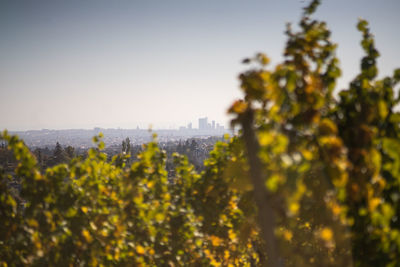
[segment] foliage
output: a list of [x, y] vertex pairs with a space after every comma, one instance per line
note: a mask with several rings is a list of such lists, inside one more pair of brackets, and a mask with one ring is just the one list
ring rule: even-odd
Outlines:
[[252, 244], [259, 244], [256, 234], [249, 234], [242, 238], [240, 231], [246, 220], [238, 206], [239, 200], [238, 194], [228, 188], [229, 181], [223, 177], [223, 170], [230, 155], [233, 144], [221, 143], [215, 148], [206, 164], [206, 170], [201, 174], [197, 174], [187, 160], [178, 154], [174, 155], [176, 174], [172, 182], [168, 182], [165, 167], [165, 152], [161, 151], [155, 141], [147, 144], [143, 152], [138, 155], [139, 160], [128, 167], [120, 159], [123, 155], [114, 157], [110, 163], [106, 161], [107, 155], [101, 151], [104, 147], [100, 135], [93, 138], [98, 147], [90, 150], [86, 159], [75, 158], [68, 164], [61, 164], [40, 173], [36, 160], [23, 143], [16, 137], [4, 132], [1, 138], [7, 141], [8, 145], [20, 163], [15, 172], [16, 176], [21, 179], [22, 188], [20, 194], [23, 203], [18, 203], [17, 199], [7, 186], [7, 175], [3, 173], [1, 177], [1, 206], [0, 213], [2, 220], [0, 231], [1, 248], [0, 255], [1, 261], [12, 266], [25, 265], [41, 266], [46, 265], [148, 265], [152, 266], [175, 265], [247, 265], [260, 259]]
[[398, 83], [400, 70], [396, 70], [393, 76], [376, 81], [377, 71], [376, 60], [379, 55], [366, 21], [360, 20], [357, 26], [363, 36], [361, 44], [366, 54], [361, 61], [361, 73], [350, 83], [350, 88], [341, 92], [338, 101], [333, 96], [336, 78], [341, 74], [335, 54], [336, 45], [330, 41], [330, 33], [325, 23], [309, 18], [320, 1], [313, 1], [305, 10], [299, 25], [301, 30], [294, 33], [289, 25], [286, 33], [288, 37], [284, 55], [286, 59], [272, 70], [267, 69], [268, 59], [264, 54], [257, 54], [255, 58], [244, 60], [246, 64], [254, 62], [259, 65], [240, 75], [241, 87], [245, 94], [244, 99], [235, 102], [229, 111], [236, 116], [232, 123], [243, 128], [241, 136], [244, 140], [251, 138], [251, 134], [256, 135], [259, 148], [248, 143], [246, 147], [248, 158], [255, 152], [261, 161], [262, 178], [268, 190], [266, 194], [270, 200], [258, 205], [259, 210], [268, 205], [272, 206], [274, 211], [271, 217], [276, 216], [275, 241], [279, 252], [278, 256], [285, 266], [382, 266], [397, 266], [400, 255], [398, 213], [398, 193], [399, 135], [399, 114], [394, 108], [400, 99], [394, 97], [394, 87]]
[[4, 132], [0, 137], [14, 154], [19, 163], [15, 171], [15, 177], [20, 180], [22, 187], [19, 193], [10, 188], [10, 174], [0, 172], [0, 243], [0, 263], [12, 266], [27, 265], [40, 266], [51, 265], [208, 266], [398, 266], [400, 255], [400, 151], [399, 130], [400, 114], [395, 108], [400, 99], [395, 93], [395, 87], [400, 80], [400, 70], [396, 70], [392, 76], [378, 79], [376, 61], [379, 55], [366, 21], [360, 20], [357, 27], [362, 34], [361, 44], [366, 54], [361, 61], [361, 72], [336, 99], [334, 92], [336, 80], [341, 73], [335, 53], [336, 45], [330, 39], [330, 32], [325, 23], [310, 18], [320, 1], [314, 0], [305, 8], [296, 33], [289, 24], [286, 33], [288, 40], [284, 51], [285, 61], [273, 68], [268, 68], [269, 58], [260, 52], [253, 58], [243, 60], [252, 67], [239, 76], [244, 98], [234, 102], [229, 111], [234, 117], [231, 124], [241, 129], [238, 136], [217, 144], [204, 164], [204, 171], [198, 173], [185, 156], [174, 154], [174, 177], [168, 178], [166, 168], [166, 153], [156, 144], [156, 137], [137, 155], [138, 161], [129, 164], [129, 140], [125, 141], [123, 152], [108, 162], [101, 136], [93, 137], [97, 147], [90, 150], [86, 159], [74, 158], [67, 164], [59, 164], [42, 172], [35, 158], [21, 140]]

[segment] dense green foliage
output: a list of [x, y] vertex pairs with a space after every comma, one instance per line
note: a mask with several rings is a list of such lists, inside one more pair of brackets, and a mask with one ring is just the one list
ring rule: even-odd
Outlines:
[[165, 167], [165, 153], [159, 149], [155, 142], [150, 142], [139, 156], [139, 161], [128, 168], [123, 161], [116, 165], [118, 157], [114, 157], [113, 161], [107, 163], [105, 154], [100, 151], [105, 146], [98, 137], [94, 137], [99, 148], [90, 150], [87, 158], [83, 161], [76, 159], [67, 164], [62, 164], [48, 169], [43, 174], [39, 172], [36, 160], [19, 139], [4, 132], [2, 136], [21, 164], [16, 168], [16, 175], [22, 179], [22, 189], [19, 196], [27, 203], [18, 203], [12, 193], [6, 188], [6, 176], [2, 173], [1, 215], [2, 219], [0, 259], [11, 265], [20, 265], [29, 264], [41, 266], [46, 265], [97, 265], [101, 263], [107, 265], [208, 265], [218, 262], [226, 264], [243, 264], [258, 260], [258, 256], [253, 248], [252, 243], [257, 243], [257, 238], [255, 234], [240, 238], [240, 229], [244, 222], [244, 215], [238, 207], [239, 197], [233, 192], [228, 190], [229, 180], [222, 179], [222, 172], [232, 149], [232, 144], [220, 143], [206, 162], [206, 170], [200, 175], [194, 172], [193, 168], [184, 157], [175, 154], [176, 176], [172, 182], [168, 182]]
[[[284, 62], [272, 69], [268, 68], [269, 59], [261, 53], [243, 62], [252, 66], [240, 76], [244, 98], [235, 102], [229, 110], [234, 117], [232, 124], [241, 128], [238, 136], [217, 144], [204, 164], [204, 171], [197, 173], [186, 157], [174, 154], [174, 177], [168, 181], [166, 166], [166, 154], [154, 141], [147, 144], [132, 165], [127, 164], [123, 154], [108, 161], [100, 135], [93, 138], [98, 147], [89, 151], [86, 159], [74, 158], [67, 164], [60, 164], [41, 172], [36, 160], [21, 140], [4, 132], [1, 136], [20, 163], [14, 173], [23, 186], [19, 194], [8, 187], [9, 174], [0, 173], [0, 263], [12, 266], [27, 265], [43, 266], [50, 265], [73, 266], [79, 265], [208, 266], [399, 266], [400, 252], [400, 127], [400, 113], [395, 109], [400, 97], [395, 95], [395, 86], [400, 80], [400, 69], [391, 76], [378, 80], [376, 60], [379, 55], [366, 21], [360, 20], [357, 27], [362, 34], [361, 44], [366, 54], [361, 61], [361, 72], [336, 99], [333, 92], [336, 80], [340, 75], [339, 62], [335, 55], [336, 44], [332, 43], [326, 23], [310, 19], [319, 2], [314, 0], [305, 10], [296, 33], [288, 26]], [[266, 208], [271, 212], [262, 216]]]
[[[340, 92], [338, 100], [333, 97], [336, 78], [341, 74], [335, 54], [336, 45], [331, 43], [325, 23], [309, 18], [319, 1], [312, 1], [299, 24], [301, 30], [295, 34], [288, 26], [288, 40], [285, 51], [286, 60], [271, 71], [267, 69], [268, 58], [260, 53], [246, 64], [255, 61], [261, 67], [255, 67], [240, 76], [245, 97], [232, 105], [231, 112], [237, 116], [233, 123], [241, 125], [245, 130], [254, 131], [261, 146], [257, 153], [263, 164], [262, 169], [276, 215], [279, 253], [287, 265], [302, 266], [350, 266], [398, 266], [400, 257], [398, 213], [399, 175], [398, 171], [399, 157], [399, 114], [394, 108], [399, 101], [394, 95], [394, 87], [400, 80], [400, 70], [396, 70], [392, 76], [376, 81], [377, 71], [376, 60], [379, 55], [366, 21], [360, 20], [357, 26], [363, 36], [361, 44], [366, 54], [361, 60], [361, 72], [351, 83], [349, 88]], [[255, 118], [252, 127], [248, 127], [249, 113]]]

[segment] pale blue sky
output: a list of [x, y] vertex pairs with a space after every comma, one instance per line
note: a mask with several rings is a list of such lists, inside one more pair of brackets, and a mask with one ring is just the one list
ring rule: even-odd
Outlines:
[[[197, 117], [206, 116], [222, 123], [227, 123], [226, 110], [232, 101], [241, 95], [238, 85], [237, 75], [246, 68], [240, 63], [242, 59], [261, 51], [269, 55], [275, 64], [281, 60], [285, 40], [284, 31], [286, 22], [297, 22], [306, 2], [297, 0], [143, 0], [117, 1], [105, 0], [31, 1], [0, 0], [0, 129], [20, 130], [49, 128], [53, 129], [107, 127], [134, 128], [138, 125], [145, 128], [152, 124], [156, 128], [176, 127], [192, 122], [197, 128]], [[338, 55], [341, 60], [343, 75], [339, 84], [340, 89], [357, 73], [362, 52], [359, 44], [360, 36], [355, 27], [358, 16], [369, 20], [376, 39], [377, 46], [382, 55], [378, 62], [381, 75], [390, 74], [395, 67], [400, 67], [400, 15], [400, 0], [324, 0], [314, 17], [327, 21], [334, 41], [339, 43]]]

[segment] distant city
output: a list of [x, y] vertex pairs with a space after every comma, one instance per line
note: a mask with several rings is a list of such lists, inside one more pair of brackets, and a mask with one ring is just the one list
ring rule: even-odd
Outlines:
[[[198, 121], [199, 128], [196, 130], [205, 131], [209, 130], [208, 131], [212, 130], [217, 131], [224, 131], [224, 126], [221, 125], [213, 120], [212, 121], [211, 123], [208, 122], [208, 118], [206, 117], [202, 118], [199, 118]], [[192, 130], [192, 123], [190, 123], [186, 126], [188, 127], [182, 126], [178, 129], [180, 130]]]
[[52, 147], [58, 142], [64, 146], [70, 146], [83, 149], [93, 146], [92, 137], [100, 133], [104, 134], [103, 140], [107, 146], [111, 146], [120, 145], [125, 138], [129, 138], [132, 144], [142, 144], [148, 142], [152, 139], [152, 134], [156, 133], [159, 142], [166, 142], [184, 140], [191, 138], [207, 138], [213, 136], [222, 136], [225, 134], [232, 134], [234, 133], [213, 120], [209, 122], [207, 117], [198, 118], [198, 128], [193, 128], [192, 122], [186, 126], [182, 126], [177, 129], [157, 129], [153, 130], [136, 128], [137, 129], [129, 129], [101, 128], [97, 127], [93, 129], [76, 129], [54, 130], [47, 129], [22, 131], [11, 131], [10, 134], [16, 134], [23, 139], [27, 146], [31, 148], [37, 148]]

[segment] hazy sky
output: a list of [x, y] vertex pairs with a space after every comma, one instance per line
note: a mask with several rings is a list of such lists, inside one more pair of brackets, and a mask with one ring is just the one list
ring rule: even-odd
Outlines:
[[[221, 123], [228, 123], [226, 110], [232, 101], [241, 95], [238, 85], [237, 74], [247, 68], [240, 63], [242, 59], [260, 51], [267, 53], [275, 64], [281, 60], [285, 40], [284, 31], [286, 22], [297, 22], [301, 14], [301, 9], [307, 2], [296, 0], [265, 0], [261, 1], [243, 0], [129, 0], [70, 0], [66, 1], [0, 0], [0, 129], [20, 130], [49, 128], [53, 129], [105, 127], [134, 128], [138, 125], [145, 128], [151, 123], [156, 128], [176, 127], [192, 122], [197, 128], [197, 117], [206, 116]], [[361, 37], [355, 27], [358, 16], [369, 20], [381, 55], [378, 61], [381, 75], [390, 74], [395, 67], [400, 67], [400, 0], [324, 0], [315, 16], [326, 21], [333, 32], [332, 39], [339, 43], [338, 54], [344, 74], [339, 83], [341, 89], [357, 73], [362, 52], [359, 43]]]

